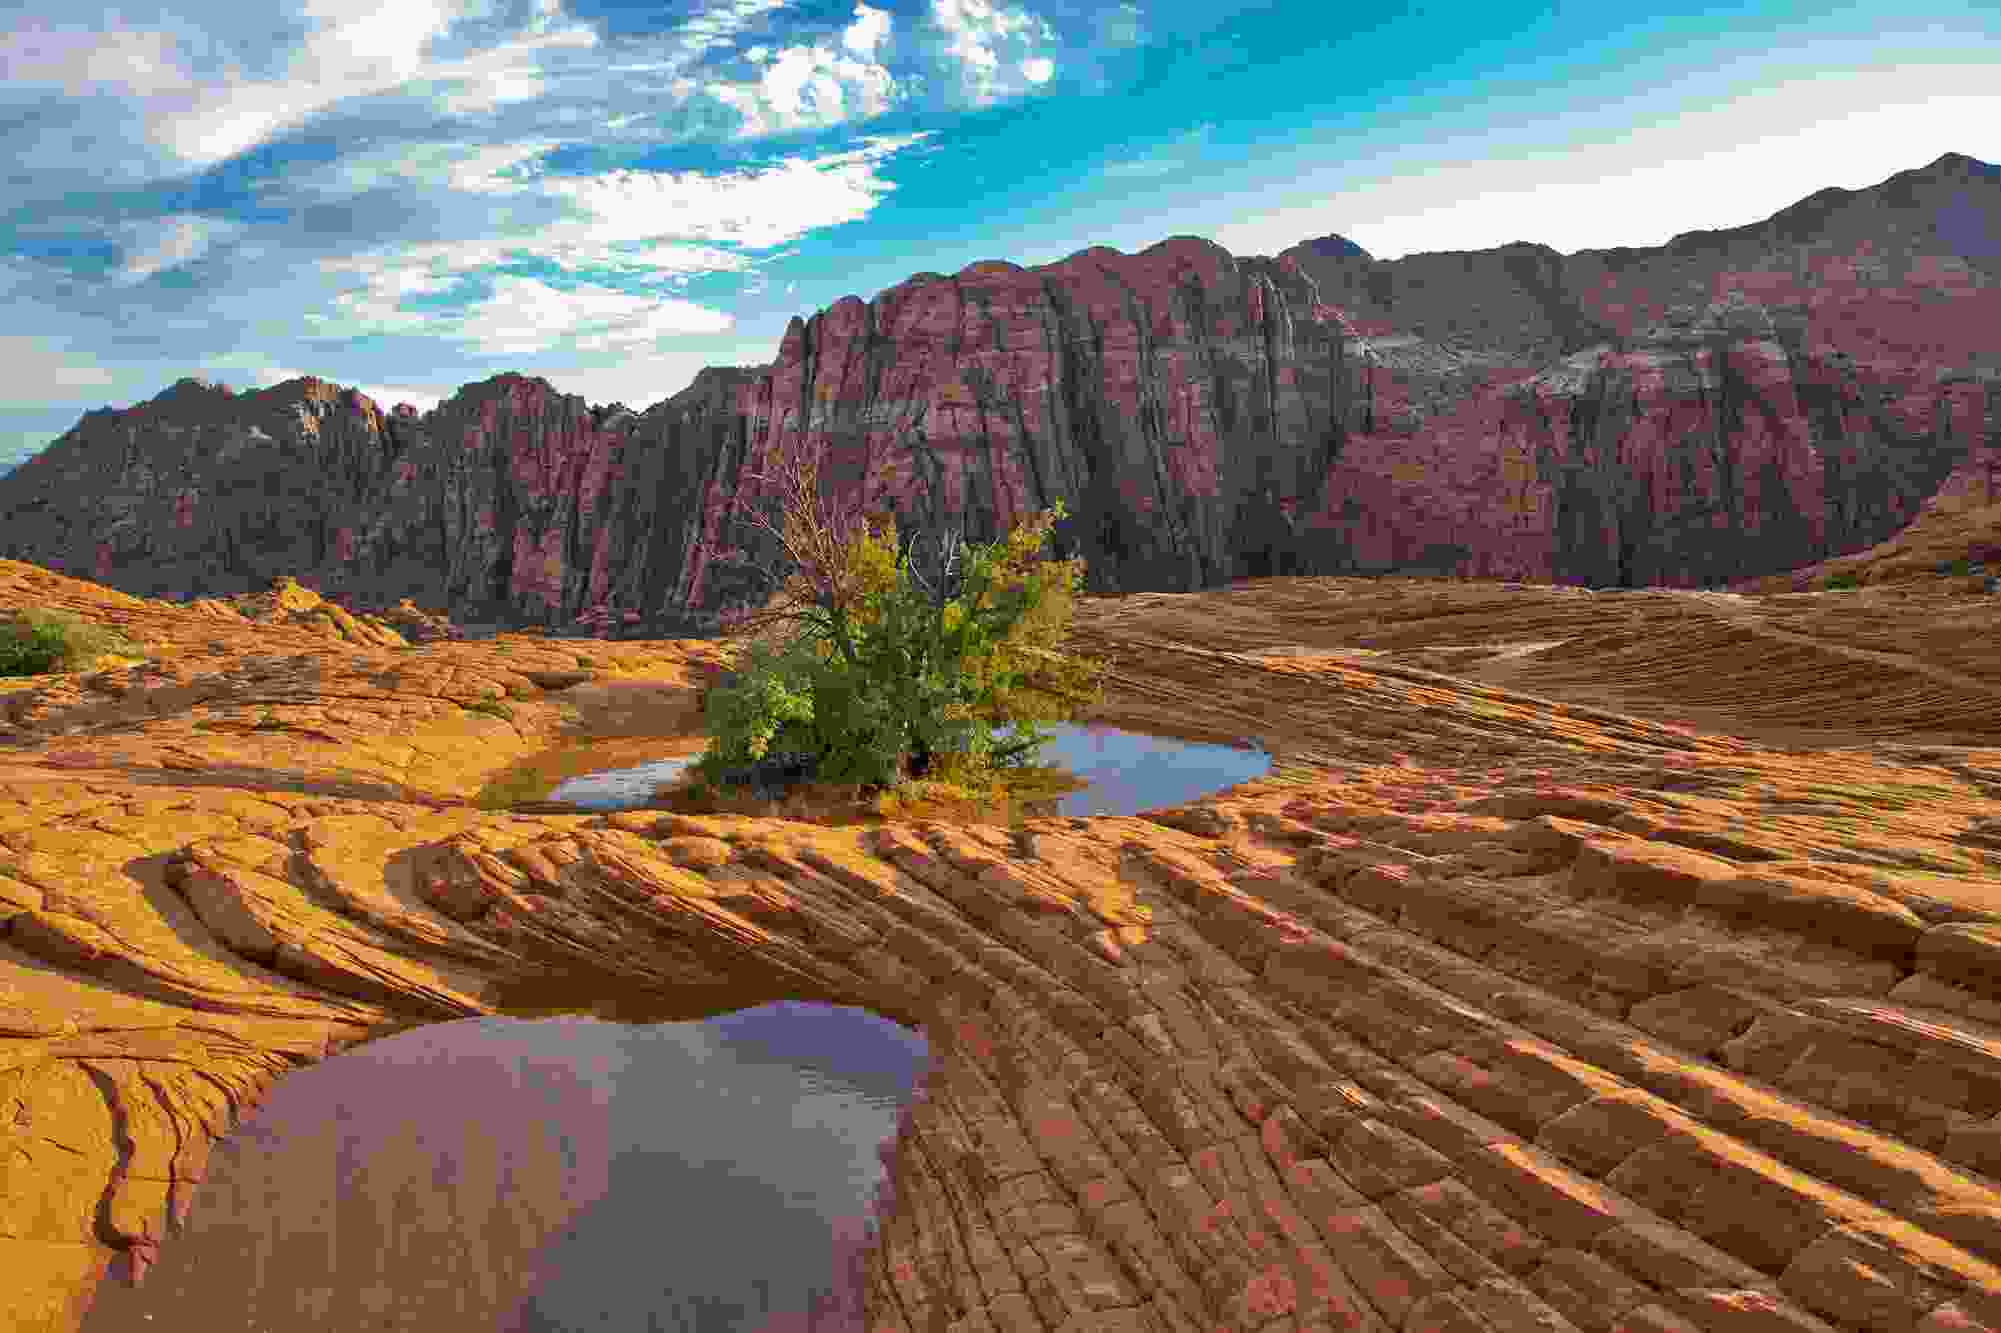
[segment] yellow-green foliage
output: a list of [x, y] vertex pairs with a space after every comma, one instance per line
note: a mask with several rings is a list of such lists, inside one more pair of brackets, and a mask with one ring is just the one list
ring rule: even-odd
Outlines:
[[0, 676], [26, 676], [55, 672], [87, 669], [104, 655], [136, 653], [139, 649], [122, 635], [105, 627], [91, 624], [68, 612], [28, 609], [0, 618]]
[[[799, 633], [781, 649], [756, 652], [736, 682], [711, 693], [707, 712], [713, 741], [703, 766], [710, 771], [773, 751], [804, 751], [816, 757], [818, 778], [886, 787], [938, 765], [973, 779], [995, 765], [1019, 764], [1046, 739], [1032, 724], [1067, 719], [1098, 696], [1103, 666], [1062, 652], [1085, 562], [1042, 560], [1040, 550], [1063, 510], [1060, 505], [1019, 525], [1000, 543], [966, 548], [960, 595], [946, 600], [927, 596], [885, 522], [868, 522], [840, 553], [838, 566], [795, 577], [788, 589], [803, 603], [802, 589], [817, 586], [823, 595], [802, 607]], [[997, 741], [995, 729], [1013, 725], [1014, 739]]]

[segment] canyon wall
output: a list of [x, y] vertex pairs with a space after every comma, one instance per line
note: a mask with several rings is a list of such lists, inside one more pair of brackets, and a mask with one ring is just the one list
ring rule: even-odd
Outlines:
[[1953, 153], [1863, 191], [1824, 190], [1756, 225], [1678, 236], [1662, 247], [1560, 253], [1534, 243], [1379, 261], [1339, 236], [1305, 242], [1271, 258], [1237, 258], [1202, 238], [1173, 237], [1132, 256], [1099, 246], [1038, 268], [983, 261], [950, 276], [921, 273], [865, 302], [851, 296], [789, 327], [770, 366], [704, 369], [693, 384], [641, 413], [557, 393], [546, 381], [508, 373], [470, 386], [422, 416], [312, 377], [245, 394], [192, 378], [129, 410], [99, 410], [0, 483], [0, 552], [144, 595], [178, 598], [259, 591], [284, 574], [360, 610], [411, 600], [467, 619], [673, 633], [753, 591], [743, 570], [705, 559], [704, 543], [770, 554], [723, 517], [744, 473], [803, 440], [828, 446], [832, 486], [918, 526], [997, 536], [1021, 513], [1065, 501], [1058, 553], [1088, 558], [1094, 591], [1190, 590], [1270, 574], [1407, 572], [1610, 586], [1711, 586], [1790, 569], [1885, 541], [1942, 489], [2001, 501], [2001, 168]]

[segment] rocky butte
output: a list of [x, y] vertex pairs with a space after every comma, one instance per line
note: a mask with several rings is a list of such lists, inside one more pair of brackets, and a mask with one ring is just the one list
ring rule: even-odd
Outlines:
[[[679, 633], [745, 592], [740, 574], [692, 556], [735, 491], [745, 467], [806, 434], [831, 446], [836, 484], [927, 526], [954, 524], [991, 537], [1023, 511], [1066, 501], [1065, 553], [1089, 558], [1098, 591], [1202, 590], [1248, 575], [1406, 572], [1606, 586], [1718, 586], [1860, 551], [1895, 535], [1946, 482], [1994, 486], [2001, 469], [2001, 167], [1952, 153], [1862, 191], [1826, 189], [1760, 222], [1647, 247], [1559, 253], [1532, 243], [1379, 262], [1339, 236], [1306, 242], [1272, 258], [1236, 258], [1204, 239], [1177, 236], [1131, 256], [1098, 246], [1037, 269], [985, 261], [951, 276], [921, 273], [865, 302], [851, 297], [788, 329], [770, 366], [713, 369], [643, 413], [597, 406], [512, 373], [466, 387], [424, 416], [311, 377], [246, 394], [193, 378], [134, 408], [94, 412], [0, 484], [0, 553], [158, 598], [258, 593], [284, 575], [360, 611], [411, 599], [466, 620]], [[920, 480], [937, 502], [918, 513]]]

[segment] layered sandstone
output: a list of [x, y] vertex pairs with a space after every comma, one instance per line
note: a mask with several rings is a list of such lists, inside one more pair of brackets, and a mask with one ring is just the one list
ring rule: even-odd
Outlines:
[[801, 444], [827, 447], [834, 486], [917, 525], [993, 536], [1024, 511], [1065, 502], [1064, 553], [1086, 555], [1098, 591], [1189, 590], [1260, 575], [1400, 571], [1613, 586], [1719, 586], [1864, 550], [1893, 537], [1941, 494], [1968, 506], [2001, 503], [2001, 168], [1950, 153], [1865, 191], [1825, 190], [1759, 224], [1677, 237], [1662, 247], [1559, 253], [1534, 243], [1378, 261], [1336, 236], [1245, 259], [1197, 237], [1173, 237], [1132, 256], [1098, 246], [1038, 268], [983, 261], [950, 276], [928, 273], [791, 323], [771, 365], [712, 369], [645, 412], [599, 407], [517, 374], [475, 383], [423, 416], [311, 377], [244, 395], [192, 378], [127, 411], [98, 411], [0, 484], [0, 552], [149, 596], [258, 592], [282, 574], [363, 611], [410, 599], [456, 617], [659, 636], [710, 623], [716, 608], [762, 589], [702, 554], [713, 546], [770, 552], [721, 521], [746, 472]]
[[1103, 720], [1200, 740], [1257, 739], [1276, 756], [1271, 777], [1146, 818], [1036, 819], [1014, 828], [926, 823], [847, 828], [651, 811], [533, 816], [479, 805], [498, 772], [570, 735], [686, 735], [719, 647], [685, 640], [599, 646], [525, 636], [407, 646], [336, 638], [333, 627], [210, 616], [0, 563], [0, 610], [62, 600], [145, 641], [144, 661], [22, 684], [0, 759], [0, 1327], [73, 1329], [73, 1303], [167, 1245], [216, 1137], [287, 1070], [409, 1024], [550, 1005], [654, 1018], [789, 997], [857, 1003], [924, 1028], [936, 1063], [893, 1152], [894, 1197], [866, 1266], [870, 1329], [1316, 1329], [1952, 1333], [2001, 1325], [2001, 669], [1961, 645], [1996, 629], [1995, 600], [1936, 590], [1751, 596], [1391, 579], [1275, 579], [1202, 593], [1085, 600], [1079, 640], [1113, 662]]

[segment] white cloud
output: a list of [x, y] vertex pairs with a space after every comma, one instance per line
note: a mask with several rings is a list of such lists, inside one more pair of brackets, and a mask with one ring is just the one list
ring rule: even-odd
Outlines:
[[[550, 319], [538, 350], [585, 320], [579, 302], [589, 300], [614, 327], [582, 331], [603, 343], [728, 329], [728, 316], [690, 303], [602, 290], [586, 297], [503, 275], [507, 301], [452, 314], [400, 308], [412, 298], [442, 294], [479, 270], [540, 258], [579, 275], [610, 274], [682, 282], [693, 274], [755, 271], [756, 260], [742, 252], [783, 246], [815, 230], [864, 218], [893, 186], [878, 174], [882, 160], [930, 135], [869, 138], [860, 148], [716, 176], [623, 169], [591, 177], [552, 177], [530, 169], [511, 177], [494, 174], [525, 162], [529, 154], [517, 149], [434, 149], [422, 166], [486, 197], [563, 202], [572, 214], [512, 238], [503, 234], [470, 241], [388, 246], [318, 262], [319, 273], [346, 284], [325, 309], [306, 311], [300, 318], [313, 327], [352, 334], [442, 332], [457, 328], [492, 330], [496, 315], [524, 302]], [[522, 331], [508, 323], [495, 346], [521, 347]], [[389, 163], [368, 167], [364, 178], [380, 185], [392, 179]], [[352, 166], [342, 167], [344, 184], [357, 180]]]
[[233, 221], [192, 214], [181, 214], [124, 224], [116, 230], [125, 238], [126, 258], [114, 281], [123, 286], [144, 281], [157, 273], [179, 267], [201, 257], [220, 239], [228, 239], [242, 233], [244, 226]]
[[598, 42], [594, 31], [583, 25], [548, 31], [545, 23], [533, 38], [509, 42], [453, 62], [442, 64], [425, 71], [428, 81], [446, 87], [438, 99], [439, 108], [452, 115], [468, 116], [492, 111], [505, 104], [531, 101], [543, 95], [549, 87], [537, 57], [543, 51], [565, 48], [594, 48]]
[[674, 47], [677, 65], [694, 62], [710, 50], [728, 43], [753, 20], [769, 12], [786, 7], [790, 0], [726, 0], [676, 28], [674, 32]]
[[286, 78], [271, 81], [237, 78], [202, 85], [193, 96], [194, 105], [146, 107], [151, 140], [188, 164], [205, 165], [232, 157], [337, 101], [397, 87], [418, 73], [420, 48], [428, 39], [445, 31], [451, 17], [433, 0], [401, 0], [389, 7], [318, 0], [306, 9], [306, 17], [319, 23], [293, 57]]
[[[1019, 89], [1001, 79], [1002, 61], [995, 48], [1002, 43], [1056, 42], [1057, 35], [1047, 22], [1024, 9], [995, 5], [991, 0], [931, 0], [932, 21], [948, 38], [946, 53], [962, 65], [962, 81], [966, 92], [976, 104], [984, 105]], [[1054, 64], [1046, 58], [1027, 55], [1007, 66], [1019, 70], [1028, 83], [1041, 84], [1054, 74]]]
[[[811, 233], [867, 218], [892, 188], [882, 164], [932, 136], [920, 132], [721, 174], [626, 169], [573, 177], [544, 166], [549, 155], [572, 144], [640, 146], [734, 122], [735, 137], [859, 124], [928, 89], [916, 74], [893, 76], [887, 63], [897, 47], [941, 38], [929, 24], [900, 28], [884, 0], [843, 0], [844, 16], [800, 34], [770, 20], [789, 0], [702, 0], [702, 12], [663, 33], [603, 38], [552, 0], [287, 0], [254, 16], [233, 0], [163, 0], [175, 13], [109, 15], [98, 32], [52, 19], [0, 19], [0, 96], [24, 113], [0, 127], [14, 169], [17, 255], [0, 258], [0, 291], [19, 330], [0, 381], [42, 402], [80, 392], [145, 399], [188, 369], [179, 359], [198, 346], [205, 365], [272, 354], [341, 375], [319, 352], [280, 352], [293, 338], [337, 343], [376, 333], [408, 338], [396, 354], [360, 344], [342, 354], [348, 374], [373, 375], [378, 402], [435, 400], [436, 393], [399, 380], [429, 339], [544, 365], [567, 350], [683, 377], [679, 383], [648, 382], [655, 396], [677, 389], [735, 330], [729, 314], [685, 293], [700, 275], [736, 274], [768, 294], [767, 264]], [[1054, 32], [1025, 8], [984, 0], [934, 0], [953, 49], [945, 61], [988, 101], [1054, 78]], [[171, 181], [181, 199], [193, 173], [224, 164], [208, 183], [250, 192], [259, 218], [241, 223], [185, 203], [148, 206], [139, 190]], [[79, 237], [116, 243], [110, 273], [80, 281]], [[82, 217], [65, 217], [63, 200], [126, 185], [132, 196]], [[285, 138], [308, 127], [332, 159], [286, 161]], [[682, 364], [653, 346], [677, 338], [709, 341]], [[175, 270], [192, 274], [200, 293], [156, 281]], [[475, 127], [439, 133], [439, 122], [468, 116]], [[768, 361], [777, 334], [745, 357]], [[644, 396], [629, 376], [617, 397]], [[272, 161], [242, 155], [271, 143]]]
[[71, 96], [122, 99], [98, 113], [144, 126], [144, 139], [183, 165], [203, 166], [228, 159], [336, 105], [418, 84], [439, 83], [439, 106], [465, 114], [536, 96], [542, 91], [536, 57], [547, 48], [591, 46], [598, 39], [588, 25], [553, 26], [546, 5], [527, 35], [456, 61], [427, 62], [425, 48], [460, 19], [485, 13], [484, 0], [401, 0], [386, 6], [375, 0], [309, 0], [302, 14], [312, 27], [278, 79], [252, 77], [232, 56], [223, 69], [196, 76], [184, 59], [183, 41], [205, 29], [202, 23], [163, 17], [161, 31], [116, 30], [100, 33], [33, 26], [0, 35], [0, 68], [8, 85], [57, 87]]
[[563, 344], [585, 353], [619, 350], [665, 337], [726, 332], [735, 325], [730, 314], [683, 300], [586, 287], [562, 291], [535, 280], [503, 275], [494, 281], [495, 295], [466, 309], [460, 322], [465, 331], [460, 337], [488, 356], [532, 355]]
[[854, 22], [844, 31], [842, 37], [843, 45], [856, 56], [868, 59], [874, 58], [878, 48], [887, 38], [893, 23], [888, 11], [872, 8], [865, 3], [856, 3]]
[[117, 380], [112, 373], [92, 363], [84, 354], [71, 350], [67, 339], [15, 334], [0, 334], [0, 404], [42, 404], [57, 392], [104, 388]]
[[562, 290], [539, 280], [502, 273], [490, 279], [493, 295], [450, 310], [405, 311], [398, 304], [405, 298], [446, 289], [456, 283], [456, 277], [383, 262], [359, 292], [346, 292], [333, 300], [340, 313], [308, 312], [301, 318], [306, 324], [352, 337], [374, 334], [422, 334], [460, 343], [485, 356], [535, 355], [565, 344], [584, 352], [610, 350], [673, 336], [721, 333], [734, 326], [731, 315], [682, 299], [646, 293], [633, 294], [590, 285]]
[[624, 351], [607, 363], [573, 365], [567, 368], [538, 362], [535, 372], [548, 380], [559, 392], [584, 397], [589, 403], [603, 405], [618, 402], [639, 411], [686, 387], [704, 366], [723, 364], [765, 365], [774, 358], [779, 338], [773, 337], [743, 341], [720, 349], [711, 341], [699, 347], [666, 350], [636, 347]]
[[748, 85], [718, 81], [699, 86], [710, 97], [734, 109], [743, 119], [735, 137], [744, 138], [803, 128], [826, 128], [885, 114], [896, 102], [899, 86], [889, 70], [875, 60], [872, 51], [889, 33], [889, 14], [858, 3], [856, 21], [842, 34], [843, 45], [862, 59], [854, 59], [819, 44], [786, 47], [775, 53], [758, 46], [746, 54], [763, 69], [757, 83]]
[[[2001, 161], [2001, 109], [1990, 64], [1844, 70], [1830, 59], [1815, 76], [1714, 100], [1714, 106], [1602, 131], [1591, 141], [1564, 143], [1551, 136], [1502, 148], [1490, 131], [1475, 145], [1443, 136], [1426, 144], [1421, 168], [1364, 182], [1316, 183], [1311, 171], [1289, 172], [1278, 162], [1263, 163], [1268, 176], [1282, 174], [1297, 182], [1259, 197], [1214, 186], [1241, 221], [1163, 224], [1163, 234], [1183, 228], [1209, 235], [1238, 255], [1274, 253], [1306, 238], [1338, 231], [1382, 259], [1426, 251], [1480, 249], [1516, 240], [1540, 241], [1566, 253], [1587, 248], [1658, 245], [1685, 231], [1748, 225], [1830, 185], [1859, 190], [1952, 150]], [[1493, 107], [1494, 123], [1506, 123], [1507, 108]]]
[[712, 176], [664, 171], [618, 170], [593, 177], [544, 179], [534, 184], [541, 192], [570, 199], [586, 213], [586, 220], [542, 231], [544, 237], [581, 243], [662, 238], [730, 242], [753, 249], [767, 249], [791, 242], [811, 231], [864, 218], [894, 185], [877, 174], [881, 160], [930, 135], [928, 131], [905, 135], [868, 138], [862, 148], [807, 158], [795, 158], [767, 167]]
[[1212, 123], [1204, 122], [1162, 144], [1157, 151], [1140, 157], [1106, 164], [1102, 169], [1106, 174], [1145, 177], [1165, 176], [1196, 171], [1202, 164], [1202, 156], [1214, 128]]
[[172, 37], [168, 32], [123, 30], [99, 32], [78, 28], [48, 28], [38, 21], [0, 35], [0, 83], [21, 91], [36, 86], [59, 89], [69, 96], [150, 96], [193, 88], [191, 76], [178, 65]]

